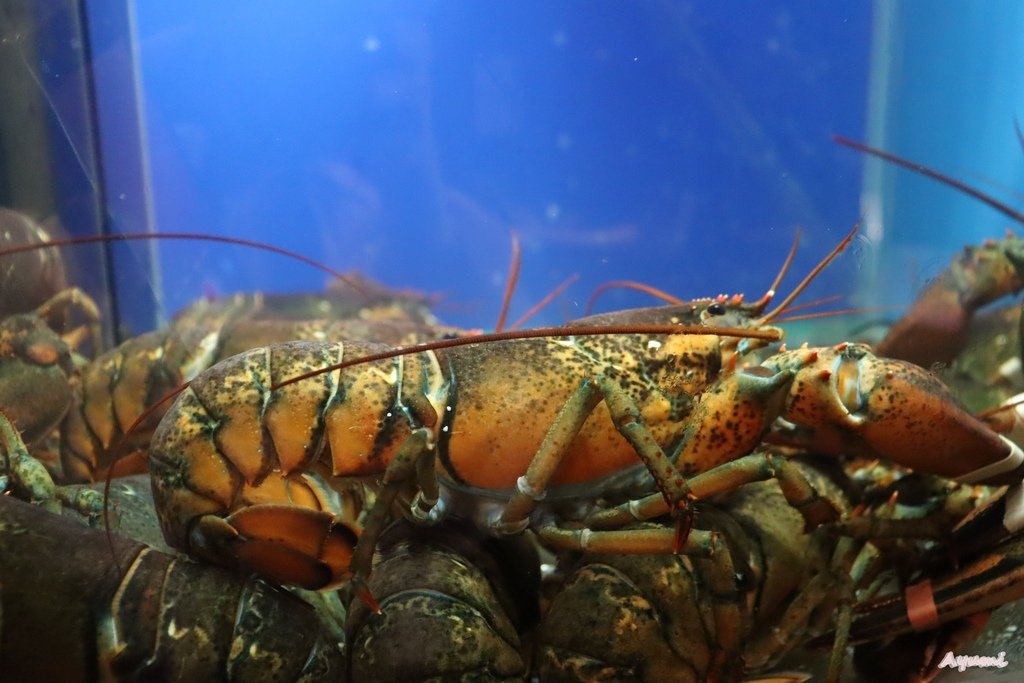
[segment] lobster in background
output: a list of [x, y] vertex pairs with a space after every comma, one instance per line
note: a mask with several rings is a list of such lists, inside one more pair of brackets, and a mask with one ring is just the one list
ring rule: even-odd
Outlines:
[[[981, 246], [968, 246], [951, 261], [950, 265], [923, 290], [906, 313], [893, 325], [876, 349], [880, 355], [908, 360], [924, 367], [953, 361], [966, 346], [973, 316], [979, 308], [1024, 289], [1024, 239], [1009, 233], [1004, 238], [987, 240]], [[1005, 215], [1018, 224], [1024, 225], [1024, 214], [964, 183], [937, 171], [895, 155], [835, 134], [835, 142], [928, 177], [975, 198]]]
[[[59, 250], [42, 249], [13, 255], [0, 259], [0, 319], [18, 313], [27, 313], [68, 287], [65, 266]], [[48, 231], [23, 213], [0, 207], [0, 251], [12, 246], [27, 244], [44, 244], [52, 239]]]
[[351, 604], [347, 626], [351, 681], [402, 682], [417, 680], [508, 681], [528, 680], [530, 668], [525, 645], [519, 634], [531, 631], [538, 619], [539, 561], [535, 545], [523, 536], [506, 539], [487, 538], [466, 524], [447, 523], [427, 528], [400, 520], [386, 530], [378, 546], [377, 568], [368, 586], [380, 603], [377, 613], [361, 602]]
[[8, 497], [0, 497], [0, 670], [8, 680], [115, 681], [185, 681], [208, 680], [259, 681], [335, 681], [345, 670], [341, 645], [321, 616], [298, 598], [255, 579], [239, 577], [214, 566], [197, 564], [115, 536], [109, 545], [103, 534]]
[[[436, 325], [423, 296], [387, 289], [359, 275], [339, 275], [326, 295], [238, 295], [214, 302], [199, 302], [182, 313], [171, 328], [132, 339], [90, 362], [72, 353], [88, 329], [96, 349], [99, 341], [99, 311], [93, 301], [76, 289], [64, 289], [32, 312], [9, 316], [0, 322], [0, 419], [11, 422], [3, 439], [11, 459], [5, 470], [7, 484], [30, 500], [50, 501], [59, 493], [22, 446], [14, 433], [19, 431], [32, 452], [58, 480], [91, 481], [102, 476], [114, 455], [111, 450], [145, 408], [214, 361], [253, 345], [284, 339], [320, 339], [334, 335], [380, 337], [398, 344], [462, 332]], [[104, 237], [85, 237], [46, 243], [31, 240], [6, 248], [2, 261], [19, 262], [54, 250], [41, 247], [99, 241]], [[81, 309], [89, 325], [62, 336], [56, 332], [67, 309]], [[302, 320], [298, 317], [312, 310], [324, 315], [357, 315], [359, 320]], [[149, 437], [144, 426], [124, 448], [144, 448]], [[139, 238], [194, 237], [187, 235], [117, 235], [108, 239]], [[60, 427], [60, 445], [44, 443], [58, 423]], [[159, 419], [159, 413], [148, 422], [150, 431]], [[241, 241], [249, 247], [277, 248]]]

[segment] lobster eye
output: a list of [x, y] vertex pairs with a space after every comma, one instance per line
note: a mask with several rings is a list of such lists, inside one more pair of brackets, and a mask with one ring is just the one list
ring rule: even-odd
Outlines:
[[706, 310], [709, 315], [717, 316], [726, 314], [725, 306], [720, 302], [716, 302], [709, 305]]

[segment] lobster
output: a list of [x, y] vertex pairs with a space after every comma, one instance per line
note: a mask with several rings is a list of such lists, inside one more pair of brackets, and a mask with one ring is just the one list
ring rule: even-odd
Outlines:
[[[617, 680], [690, 682], [709, 680], [736, 681], [776, 669], [779, 661], [815, 636], [834, 627], [836, 611], [852, 603], [852, 569], [862, 554], [862, 545], [840, 538], [821, 527], [806, 533], [804, 519], [789, 503], [775, 480], [750, 484], [713, 499], [699, 501], [695, 525], [720, 539], [718, 551], [709, 558], [668, 554], [636, 555], [611, 553], [562, 556], [566, 577], [560, 581], [537, 635], [535, 670], [541, 681]], [[848, 513], [850, 488], [835, 460], [793, 459], [792, 463], [822, 493]], [[635, 530], [658, 528], [658, 524], [648, 522]]]
[[[54, 331], [67, 311], [77, 307], [87, 320], [94, 350], [100, 346], [99, 309], [89, 297], [75, 288], [63, 290], [32, 313], [11, 316], [0, 323], [0, 420], [7, 419], [45, 464], [52, 477], [82, 482], [100, 478], [114, 458], [113, 447], [146, 406], [218, 359], [257, 344], [284, 339], [313, 339], [336, 335], [360, 338], [367, 335], [400, 343], [464, 332], [433, 325], [424, 296], [390, 290], [357, 274], [343, 275], [299, 255], [270, 246], [232, 238], [172, 233], [102, 236], [49, 241], [32, 240], [3, 250], [4, 258], [17, 264], [38, 254], [51, 254], [49, 247], [108, 240], [168, 238], [211, 239], [279, 252], [315, 266], [336, 276], [326, 297], [307, 295], [238, 295], [214, 302], [200, 302], [180, 314], [171, 329], [129, 340], [90, 363], [72, 357], [69, 347], [77, 345], [84, 334], [79, 329], [61, 337]], [[8, 434], [6, 478], [7, 484], [33, 501], [53, 500], [58, 492], [13, 436]], [[132, 442], [120, 446], [143, 449], [160, 414], [135, 431]], [[307, 310], [324, 315], [359, 314], [360, 320], [302, 320], [297, 317]], [[40, 450], [38, 445], [60, 423], [59, 454]], [[50, 256], [40, 256], [41, 263], [50, 264]], [[135, 457], [134, 470], [145, 467]]]
[[[397, 502], [409, 517], [430, 525], [451, 514], [502, 535], [533, 528], [542, 544], [557, 551], [713, 554], [714, 536], [688, 526], [690, 500], [775, 476], [810, 528], [837, 518], [839, 512], [782, 459], [748, 456], [782, 415], [789, 425], [768, 435], [771, 440], [800, 445], [838, 444], [876, 452], [911, 467], [949, 477], [975, 475], [989, 483], [1020, 479], [1015, 448], [962, 409], [934, 378], [912, 364], [878, 359], [861, 345], [787, 351], [751, 367], [732, 368], [742, 347], [780, 338], [756, 304], [706, 299], [689, 305], [629, 312], [627, 326], [607, 327], [608, 315], [561, 328], [438, 342], [402, 350], [357, 343], [293, 343], [252, 350], [212, 367], [185, 388], [155, 431], [149, 454], [156, 503], [168, 543], [191, 554], [285, 583], [317, 588], [354, 580], [364, 586], [378, 536]], [[337, 519], [319, 492], [350, 477], [380, 477], [381, 491], [360, 535]], [[677, 528], [622, 532], [624, 524], [669, 513], [676, 516]], [[634, 493], [650, 489], [652, 479], [658, 492], [637, 503]], [[645, 328], [652, 320], [686, 322], [669, 327]], [[705, 473], [699, 492], [686, 481], [696, 473]], [[614, 498], [632, 500], [618, 508], [598, 509]]]
[[[72, 401], [72, 390], [69, 382], [78, 363], [72, 349], [80, 337], [76, 331], [63, 336], [55, 332], [51, 314], [77, 307], [92, 321], [98, 321], [98, 310], [93, 301], [77, 289], [65, 289], [40, 306], [33, 312], [10, 315], [0, 321], [0, 452], [5, 491], [10, 488], [30, 499], [55, 503], [56, 499], [52, 479], [40, 461], [29, 455], [25, 442], [35, 447], [45, 440], [59, 423]], [[92, 338], [94, 345], [99, 341], [98, 325], [92, 325]]]
[[[51, 250], [42, 250], [35, 253], [24, 253], [13, 256], [0, 262], [0, 291], [3, 295], [0, 299], [0, 318], [19, 313], [26, 313], [37, 307], [67, 287], [66, 269], [60, 254]], [[7, 208], [0, 207], [0, 251], [11, 245], [41, 244], [51, 239], [48, 230], [24, 214]]]
[[[908, 360], [926, 367], [939, 363], [949, 363], [963, 350], [968, 341], [970, 324], [978, 309], [1003, 297], [1020, 292], [1024, 287], [1024, 239], [1009, 232], [1004, 238], [987, 240], [981, 246], [967, 246], [921, 293], [910, 308], [889, 330], [877, 347], [880, 355]], [[1003, 203], [960, 181], [935, 170], [885, 151], [874, 148], [835, 134], [835, 142], [928, 177], [976, 198], [1020, 224], [1024, 225], [1024, 215]]]
[[[101, 533], [8, 497], [0, 496], [0, 669], [9, 680], [47, 680], [186, 681], [228, 679], [238, 681], [335, 681], [344, 673], [344, 658], [339, 642], [321, 616], [297, 598], [251, 578], [238, 577], [219, 568], [184, 560], [116, 536], [112, 540], [115, 558]], [[44, 643], [46, 650], [61, 656], [39, 656]], [[117, 566], [128, 568], [123, 575]]]
[[404, 682], [414, 680], [512, 681], [528, 679], [529, 663], [519, 634], [533, 627], [538, 617], [539, 562], [535, 545], [523, 536], [500, 539], [484, 537], [473, 527], [453, 521], [425, 528], [399, 519], [380, 538], [377, 568], [368, 587], [379, 600], [379, 611], [373, 611], [363, 602], [353, 602], [347, 618], [350, 681]]

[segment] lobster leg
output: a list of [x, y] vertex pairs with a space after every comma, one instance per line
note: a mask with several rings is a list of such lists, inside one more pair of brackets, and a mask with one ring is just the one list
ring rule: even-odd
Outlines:
[[64, 337], [72, 348], [76, 348], [83, 337], [87, 337], [92, 345], [93, 356], [103, 352], [103, 337], [101, 325], [101, 314], [98, 306], [92, 298], [82, 290], [76, 287], [72, 287], [59, 292], [37, 308], [35, 314], [49, 323], [53, 329], [62, 329], [60, 322], [67, 319], [71, 311], [79, 310], [86, 321], [85, 325], [66, 333]]
[[[670, 511], [677, 514], [687, 511], [689, 502], [694, 496], [690, 483], [680, 474], [679, 463], [696, 463], [685, 452], [671, 457], [666, 454], [644, 424], [637, 406], [621, 387], [600, 377], [597, 381], [584, 381], [566, 403], [545, 436], [525, 475], [519, 479], [516, 490], [493, 525], [500, 533], [516, 533], [527, 526], [529, 516], [544, 496], [549, 483], [569, 445], [600, 400], [606, 403], [617, 430], [631, 445], [654, 479], [664, 504], [659, 515]], [[772, 377], [744, 376], [728, 396], [734, 415], [745, 414], [753, 418], [774, 412], [768, 405], [778, 403], [789, 378], [784, 372]], [[728, 433], [710, 437], [720, 441], [724, 436], [730, 455], [738, 456], [750, 451], [756, 446], [770, 421], [763, 420], [765, 425], [751, 428], [747, 422], [737, 420], [739, 428]], [[697, 427], [688, 430], [686, 443], [700, 442], [703, 436]], [[707, 421], [699, 406], [691, 420], [696, 425]], [[743, 476], [739, 479], [754, 480], [765, 477], [755, 474]], [[729, 471], [723, 475], [731, 480], [734, 471]], [[636, 520], [631, 518], [620, 520], [625, 524]], [[682, 532], [680, 541], [685, 540]]]
[[529, 516], [544, 497], [549, 483], [570, 444], [601, 399], [606, 402], [617, 429], [630, 443], [653, 477], [668, 508], [677, 511], [685, 511], [691, 490], [644, 424], [635, 403], [616, 384], [602, 379], [583, 381], [563, 407], [544, 437], [525, 474], [518, 480], [516, 490], [491, 526], [500, 533], [516, 533], [523, 530], [529, 523]]
[[56, 487], [50, 475], [42, 464], [29, 453], [20, 435], [4, 413], [0, 413], [0, 469], [7, 484], [2, 489], [11, 489], [31, 501], [36, 502], [53, 512], [58, 512], [60, 507], [56, 494]]
[[29, 452], [21, 436], [6, 415], [0, 410], [0, 481], [0, 491], [10, 490], [20, 497], [35, 503], [50, 511], [60, 513], [61, 503], [87, 517], [95, 518], [102, 512], [103, 494], [95, 491], [78, 491], [71, 488], [56, 485], [44, 465]]
[[[838, 542], [828, 567], [816, 575], [793, 597], [782, 616], [754, 634], [752, 642], [746, 646], [745, 659], [747, 666], [755, 669], [767, 664], [776, 652], [792, 650], [811, 622], [811, 630], [821, 632], [835, 621], [835, 636], [827, 681], [838, 681], [845, 658], [848, 639], [855, 580], [851, 576], [852, 569], [865, 546], [850, 539], [842, 539]], [[825, 621], [825, 627], [820, 629], [813, 625], [814, 616]]]
[[[688, 482], [693, 496], [703, 498], [734, 490], [746, 484], [773, 479], [778, 481], [783, 494], [789, 503], [805, 518], [805, 531], [840, 518], [840, 512], [832, 501], [820, 495], [803, 474], [788, 458], [771, 454], [755, 453], [728, 462], [692, 478]], [[638, 521], [653, 519], [669, 513], [663, 495], [653, 494], [640, 499], [591, 514], [586, 520], [587, 526], [594, 529], [615, 528]]]

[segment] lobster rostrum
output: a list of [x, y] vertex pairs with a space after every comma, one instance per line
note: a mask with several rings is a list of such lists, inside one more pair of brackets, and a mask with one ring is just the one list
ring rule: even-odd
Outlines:
[[[318, 588], [368, 576], [379, 531], [397, 513], [428, 525], [454, 513], [498, 534], [516, 533], [531, 525], [544, 545], [560, 551], [715, 554], [715, 534], [689, 528], [690, 500], [775, 476], [809, 528], [835, 519], [840, 513], [781, 458], [748, 456], [782, 417], [784, 428], [770, 438], [795, 444], [840, 440], [942, 476], [976, 476], [988, 480], [1019, 478], [1009, 444], [963, 410], [926, 372], [908, 363], [878, 359], [861, 345], [789, 351], [747, 368], [737, 363], [746, 339], [757, 345], [781, 337], [758, 305], [725, 299], [596, 318], [563, 327], [439, 342], [396, 350], [365, 343], [290, 343], [252, 350], [210, 368], [182, 392], [156, 431], [149, 454], [156, 502], [168, 543], [193, 554], [284, 582]], [[320, 492], [353, 477], [380, 477], [381, 491], [360, 536], [337, 519]], [[667, 513], [676, 515], [677, 527], [624, 531], [625, 524]], [[699, 490], [688, 485], [688, 477], [704, 472]], [[602, 509], [615, 499], [630, 501], [618, 508]], [[715, 326], [719, 316], [740, 326]], [[638, 501], [634, 497], [653, 488], [658, 492]]]

